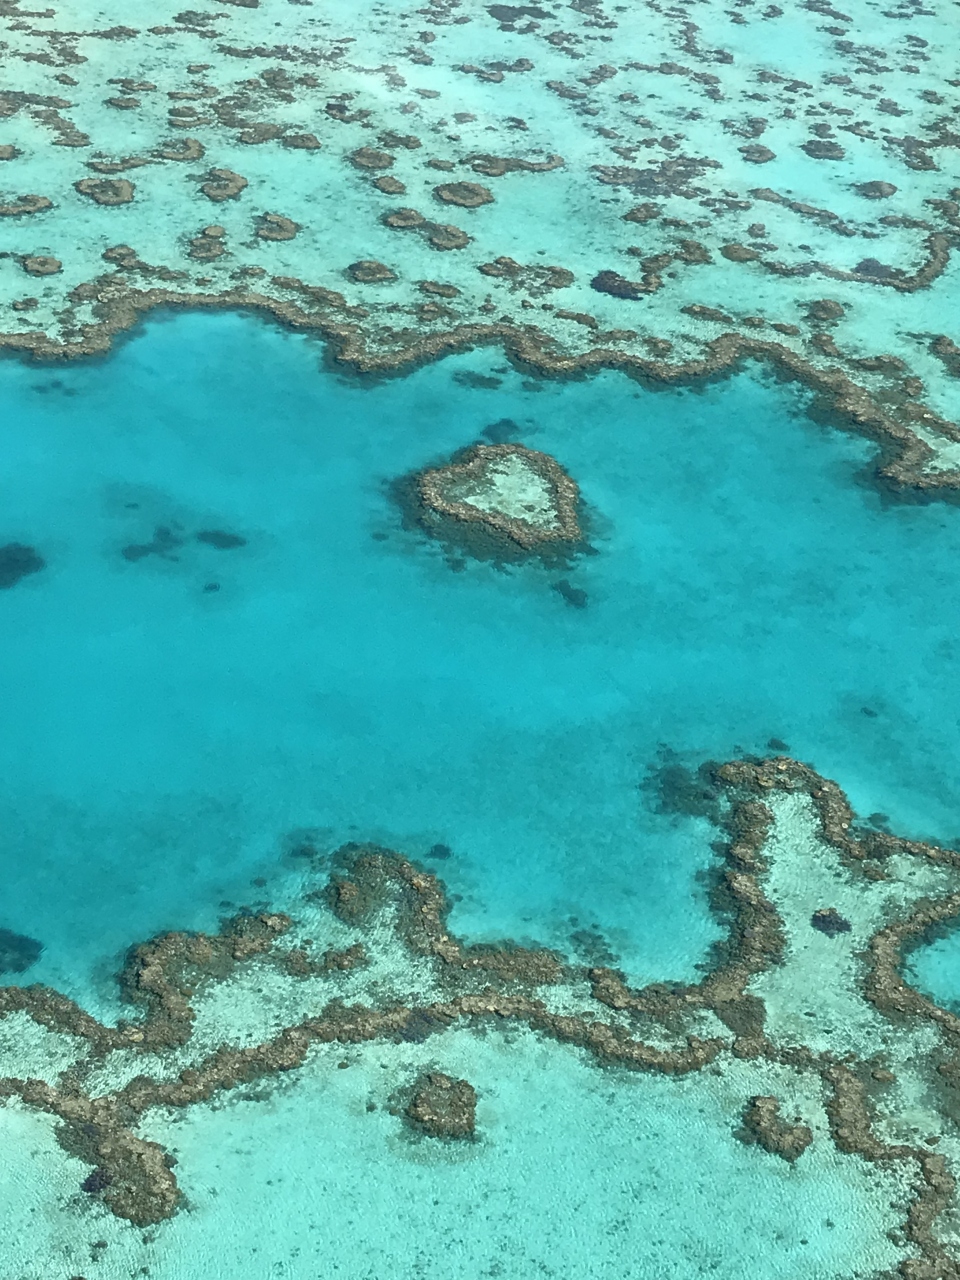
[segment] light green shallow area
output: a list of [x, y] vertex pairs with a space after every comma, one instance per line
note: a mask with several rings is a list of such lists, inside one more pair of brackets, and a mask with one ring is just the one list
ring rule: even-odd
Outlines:
[[[45, 1121], [7, 1107], [0, 1114], [4, 1147], [17, 1149], [24, 1168], [7, 1166], [5, 1176], [18, 1190], [0, 1225], [0, 1245], [10, 1280], [66, 1280], [77, 1273], [115, 1278], [147, 1273], [159, 1280], [250, 1280], [266, 1276], [451, 1280], [455, 1277], [643, 1277], [742, 1276], [745, 1270], [776, 1280], [866, 1275], [900, 1256], [884, 1233], [894, 1226], [904, 1192], [894, 1177], [818, 1142], [796, 1166], [733, 1140], [727, 1117], [763, 1079], [735, 1062], [708, 1078], [674, 1081], [656, 1077], [606, 1077], [578, 1055], [542, 1043], [530, 1034], [453, 1032], [438, 1046], [377, 1046], [361, 1051], [334, 1046], [317, 1052], [304, 1070], [255, 1095], [176, 1116], [150, 1116], [144, 1130], [175, 1149], [189, 1208], [155, 1233], [140, 1234], [92, 1207], [77, 1221], [69, 1207], [53, 1211], [37, 1185], [36, 1171], [65, 1187], [83, 1168], [63, 1169]], [[445, 1147], [409, 1136], [386, 1108], [393, 1089], [425, 1065], [456, 1073], [468, 1071], [478, 1090], [478, 1142]], [[815, 1093], [800, 1088], [800, 1106], [815, 1121]]]

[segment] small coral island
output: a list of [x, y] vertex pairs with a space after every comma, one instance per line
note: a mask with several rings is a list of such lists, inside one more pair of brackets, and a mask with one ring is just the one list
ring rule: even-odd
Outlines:
[[512, 558], [521, 555], [570, 552], [583, 539], [578, 515], [579, 487], [554, 458], [515, 442], [491, 445], [478, 444], [456, 456], [450, 464], [422, 471], [413, 478], [419, 525], [443, 540], [456, 543], [471, 554]]

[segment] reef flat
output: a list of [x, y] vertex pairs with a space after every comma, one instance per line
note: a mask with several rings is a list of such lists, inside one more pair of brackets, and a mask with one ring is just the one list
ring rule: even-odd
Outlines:
[[942, 331], [954, 279], [960, 212], [956, 183], [958, 70], [949, 8], [807, 0], [797, 4], [618, 5], [596, 0], [517, 6], [436, 0], [414, 11], [393, 1], [365, 6], [361, 39], [356, 4], [288, 0], [224, 0], [201, 12], [159, 0], [147, 17], [117, 0], [83, 9], [29, 8], [4, 0], [3, 90], [0, 94], [0, 344], [50, 358], [101, 352], [145, 312], [158, 306], [255, 308], [330, 340], [336, 360], [358, 371], [390, 373], [471, 345], [497, 344], [527, 370], [560, 376], [612, 366], [661, 384], [700, 378], [758, 359], [811, 386], [843, 424], [882, 440], [881, 472], [891, 485], [935, 490], [960, 486], [956, 337]]
[[[214, 935], [169, 932], [132, 949], [119, 980], [134, 1014], [110, 1026], [47, 986], [0, 988], [2, 1018], [19, 1020], [24, 1066], [38, 1070], [29, 1023], [58, 1045], [38, 1074], [17, 1074], [7, 1049], [0, 1094], [59, 1118], [58, 1142], [87, 1168], [82, 1192], [114, 1214], [142, 1227], [168, 1219], [183, 1206], [174, 1153], [148, 1137], [159, 1115], [295, 1071], [328, 1070], [316, 1050], [328, 1045], [348, 1052], [368, 1043], [425, 1044], [442, 1064], [445, 1039], [459, 1027], [480, 1035], [485, 1025], [519, 1025], [562, 1051], [576, 1050], [605, 1071], [727, 1078], [744, 1097], [742, 1123], [732, 1136], [792, 1165], [828, 1144], [840, 1159], [863, 1161], [896, 1180], [901, 1221], [886, 1234], [897, 1250], [890, 1270], [909, 1280], [956, 1276], [958, 1142], [953, 1124], [960, 1067], [960, 1020], [911, 989], [900, 974], [904, 948], [960, 913], [960, 853], [860, 827], [840, 787], [784, 756], [706, 765], [700, 775], [714, 797], [722, 831], [712, 899], [727, 929], [701, 982], [631, 987], [614, 967], [578, 964], [555, 950], [509, 943], [474, 945], [450, 932], [443, 882], [399, 854], [370, 845], [346, 846], [335, 855], [331, 875], [289, 913], [259, 912], [235, 915]], [[391, 1099], [390, 1112], [427, 1141], [450, 1142], [474, 1137], [477, 1096], [472, 1084], [435, 1069], [412, 1079]], [[824, 931], [813, 918], [828, 909], [850, 927]]]

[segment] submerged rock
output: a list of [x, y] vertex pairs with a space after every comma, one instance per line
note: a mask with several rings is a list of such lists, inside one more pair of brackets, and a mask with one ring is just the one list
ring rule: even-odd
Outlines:
[[874, 200], [888, 198], [894, 195], [898, 189], [894, 184], [884, 181], [877, 180], [855, 185], [855, 189], [859, 195], [865, 198]]
[[384, 169], [392, 167], [394, 163], [394, 156], [387, 152], [369, 147], [362, 147], [350, 154], [349, 159], [354, 166], [363, 169]]
[[46, 567], [46, 563], [33, 547], [17, 543], [10, 543], [0, 547], [0, 589], [12, 588], [24, 577], [40, 571]]
[[62, 269], [62, 262], [55, 257], [47, 255], [31, 255], [21, 259], [21, 267], [28, 274], [35, 276], [43, 276], [59, 273]]
[[432, 1137], [463, 1140], [473, 1137], [475, 1130], [476, 1090], [467, 1080], [456, 1080], [440, 1072], [431, 1072], [420, 1076], [415, 1083], [413, 1095], [405, 1110], [406, 1119], [420, 1131]]
[[803, 1153], [813, 1140], [812, 1130], [798, 1120], [790, 1125], [779, 1116], [780, 1102], [775, 1096], [754, 1096], [750, 1101], [743, 1115], [743, 1128], [739, 1135], [744, 1143], [756, 1143], [772, 1154], [776, 1154], [791, 1163]]
[[258, 217], [255, 234], [262, 240], [275, 241], [285, 241], [293, 239], [301, 228], [300, 224], [282, 214], [267, 212]]
[[449, 465], [421, 472], [417, 479], [418, 496], [426, 514], [449, 518], [465, 527], [479, 526], [506, 539], [525, 551], [535, 551], [550, 543], [577, 543], [582, 536], [577, 516], [579, 488], [553, 457], [514, 443], [474, 446]]
[[831, 937], [851, 931], [851, 923], [832, 907], [819, 909], [812, 914], [811, 921], [812, 927]]
[[629, 280], [620, 274], [612, 270], [601, 270], [590, 282], [591, 286], [595, 291], [607, 294], [621, 299], [634, 300], [640, 299], [646, 291], [642, 283]]
[[309, 132], [285, 134], [281, 140], [281, 145], [289, 149], [293, 149], [309, 151], [319, 149], [321, 144], [314, 134]]
[[493, 202], [494, 198], [492, 193], [488, 188], [476, 183], [464, 181], [439, 185], [434, 188], [434, 194], [441, 202], [455, 205], [466, 208], [475, 208], [487, 203]]
[[755, 143], [743, 145], [738, 149], [746, 162], [757, 164], [767, 163], [776, 158], [775, 152], [765, 145]]
[[200, 233], [190, 241], [189, 256], [196, 261], [206, 262], [215, 260], [223, 255], [226, 247], [224, 242], [226, 235], [226, 229], [219, 225], [211, 225], [202, 229]]
[[120, 551], [123, 558], [131, 562], [136, 562], [152, 555], [156, 555], [165, 559], [174, 560], [178, 557], [174, 554], [183, 546], [184, 540], [180, 533], [166, 526], [155, 526], [153, 538], [149, 543], [127, 545]]
[[34, 194], [19, 195], [15, 200], [0, 204], [0, 217], [19, 217], [45, 211], [53, 207], [53, 203], [49, 198]]
[[586, 591], [573, 585], [566, 579], [562, 579], [553, 584], [553, 588], [564, 600], [569, 606], [579, 609], [583, 609], [587, 607], [588, 597]]
[[830, 299], [818, 299], [810, 302], [807, 307], [807, 316], [811, 321], [829, 324], [837, 321], [845, 315], [844, 307], [838, 302]]
[[201, 192], [212, 201], [217, 202], [238, 198], [241, 193], [248, 185], [247, 179], [231, 170], [223, 168], [211, 168], [207, 173], [200, 187]]
[[178, 162], [198, 160], [204, 156], [205, 150], [203, 144], [197, 139], [188, 137], [168, 141], [162, 144], [157, 150], [155, 154], [161, 159]]
[[405, 184], [398, 179], [390, 175], [382, 175], [373, 182], [373, 186], [378, 190], [385, 194], [392, 195], [397, 195], [404, 194], [407, 189]]
[[134, 184], [127, 179], [117, 179], [105, 178], [97, 179], [87, 178], [73, 184], [77, 192], [90, 198], [100, 205], [115, 206], [129, 203], [133, 200], [135, 192]]
[[662, 212], [661, 206], [649, 202], [635, 206], [622, 215], [622, 220], [642, 224], [656, 219]]
[[346, 274], [355, 282], [368, 284], [394, 282], [397, 278], [396, 273], [384, 264], [375, 260], [362, 260], [350, 264], [346, 270]]
[[813, 159], [822, 160], [842, 160], [845, 156], [845, 149], [835, 142], [819, 139], [811, 139], [802, 145], [802, 149]]
[[425, 238], [432, 248], [440, 250], [452, 250], [464, 248], [470, 243], [470, 237], [459, 228], [451, 224], [441, 224], [426, 222], [423, 228]]
[[903, 276], [904, 272], [899, 268], [892, 267], [873, 257], [869, 257], [861, 260], [857, 263], [854, 269], [857, 274], [870, 276], [879, 279], [889, 279]]
[[234, 549], [246, 545], [247, 540], [240, 535], [223, 530], [212, 529], [200, 531], [196, 534], [196, 540], [218, 549]]
[[23, 973], [36, 962], [43, 950], [43, 944], [37, 940], [25, 935], [21, 935], [5, 928], [0, 928], [0, 973]]
[[721, 255], [729, 261], [738, 262], [756, 261], [760, 256], [757, 249], [737, 243], [729, 243], [722, 246], [720, 250]]

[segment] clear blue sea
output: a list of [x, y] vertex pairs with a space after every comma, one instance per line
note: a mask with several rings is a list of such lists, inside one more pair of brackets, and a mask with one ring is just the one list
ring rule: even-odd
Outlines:
[[[803, 391], [752, 369], [699, 389], [650, 390], [614, 373], [565, 384], [527, 380], [492, 350], [452, 358], [400, 379], [363, 384], [328, 368], [321, 345], [238, 314], [156, 317], [102, 361], [58, 366], [0, 363], [0, 541], [33, 545], [48, 566], [0, 595], [0, 866], [0, 925], [43, 942], [40, 960], [14, 981], [52, 983], [103, 1017], [118, 1014], [114, 975], [129, 945], [165, 928], [211, 929], [235, 905], [293, 901], [304, 872], [290, 850], [305, 838], [327, 851], [350, 839], [373, 839], [422, 861], [437, 843], [453, 851], [436, 869], [455, 896], [453, 928], [475, 939], [534, 939], [566, 948], [575, 929], [599, 927], [632, 980], [694, 979], [718, 933], [700, 873], [714, 861], [707, 822], [658, 813], [643, 780], [668, 748], [685, 765], [765, 749], [771, 737], [842, 785], [861, 814], [883, 812], [897, 833], [948, 840], [960, 835], [960, 650], [957, 638], [960, 512], [948, 505], [894, 503], [872, 484], [873, 445], [810, 420]], [[432, 1154], [403, 1140], [377, 1092], [398, 1050], [373, 1047], [351, 1073], [319, 1060], [258, 1102], [235, 1098], [156, 1123], [176, 1151], [190, 1209], [147, 1237], [73, 1202], [73, 1169], [55, 1206], [37, 1189], [64, 1165], [47, 1120], [6, 1107], [0, 1123], [22, 1151], [0, 1175], [11, 1208], [0, 1236], [17, 1280], [120, 1279], [145, 1266], [158, 1279], [561, 1277], [827, 1277], [859, 1274], [877, 1193], [864, 1167], [825, 1151], [792, 1167], [731, 1137], [738, 1102], [702, 1082], [616, 1076], [528, 1035], [456, 1035], [444, 1060], [478, 1084], [483, 1142], [466, 1155]], [[566, 570], [471, 563], [454, 572], [439, 547], [403, 525], [388, 488], [394, 478], [447, 457], [505, 418], [519, 440], [554, 455], [582, 486], [595, 553]], [[209, 529], [238, 534], [246, 545], [221, 549], [195, 538]], [[589, 597], [574, 609], [552, 585], [563, 576]], [[164, 553], [125, 558], [123, 549], [156, 540]], [[470, 387], [465, 371], [499, 378], [497, 388]], [[943, 979], [960, 1000], [960, 962]]]

